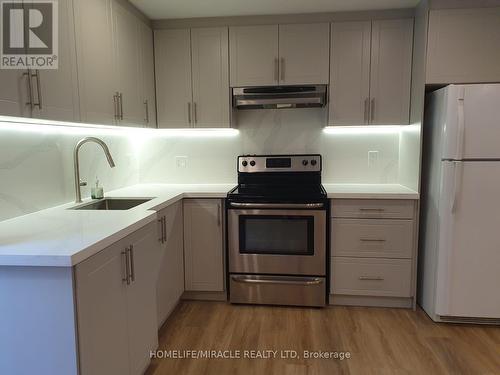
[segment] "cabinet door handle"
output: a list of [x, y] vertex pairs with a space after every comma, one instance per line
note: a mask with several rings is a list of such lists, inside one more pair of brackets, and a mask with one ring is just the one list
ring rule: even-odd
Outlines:
[[39, 102], [35, 103], [33, 98], [34, 96], [35, 95], [31, 94], [31, 102], [33, 103], [32, 107], [38, 107], [38, 109], [42, 109], [42, 90], [40, 84], [40, 72], [37, 68], [34, 73], [30, 70], [29, 78], [30, 82], [30, 90], [33, 91], [33, 87], [31, 81], [34, 77], [35, 78], [36, 84], [36, 93], [38, 101]]
[[166, 218], [164, 215], [162, 218], [162, 243], [165, 243], [166, 241]]
[[149, 124], [149, 115], [148, 100], [146, 100], [148, 99], [144, 100], [145, 112], [145, 123], [148, 124]]
[[279, 80], [279, 62], [278, 58], [275, 58], [274, 61], [274, 79], [277, 83]]
[[221, 215], [222, 217], [221, 210], [221, 205], [220, 202], [217, 206], [217, 224], [220, 228], [221, 224]]
[[163, 217], [161, 217], [158, 221], [160, 224], [160, 236], [158, 240], [159, 242], [163, 243], [164, 236], [163, 231], [164, 230], [163, 223]]
[[284, 81], [285, 79], [285, 59], [283, 58], [281, 58], [280, 73], [280, 77], [281, 81]]
[[34, 101], [32, 87], [31, 76], [31, 72], [32, 71], [28, 70], [22, 74], [27, 77], [27, 85], [29, 100], [30, 101], [25, 104], [28, 105], [29, 105], [31, 110], [33, 110], [34, 106]]
[[166, 216], [164, 216], [163, 219], [163, 234], [164, 232], [163, 238], [164, 242], [167, 242], [167, 235], [166, 220]]
[[371, 99], [370, 108], [370, 123], [373, 123], [375, 115], [375, 99], [373, 98]]
[[134, 249], [133, 245], [130, 245], [129, 250], [128, 248], [130, 259], [130, 277], [131, 281], [135, 282], [135, 270], [134, 253]]
[[365, 242], [386, 242], [386, 240], [385, 239], [371, 238], [360, 238], [360, 241]]
[[127, 250], [121, 252], [122, 258], [122, 260], [124, 256], [125, 260], [125, 277], [122, 277], [122, 282], [126, 282], [128, 286], [129, 284], [130, 286], [130, 279], [129, 270], [130, 266], [128, 253], [128, 249], [125, 249]]
[[34, 104], [38, 106], [41, 111], [42, 107], [42, 92], [41, 85], [40, 72], [37, 68], [36, 73], [37, 92], [38, 99], [38, 103]]
[[368, 118], [369, 110], [369, 98], [365, 98], [364, 105], [364, 123], [367, 124], [369, 120]]
[[197, 103], [195, 102], [193, 102], [193, 114], [194, 124], [197, 124]]
[[123, 120], [124, 117], [123, 112], [123, 94], [121, 93], [120, 92], [118, 97], [119, 101], [119, 115], [121, 120]]
[[188, 107], [188, 122], [190, 126], [191, 124], [191, 102], [189, 102], [187, 103]]
[[114, 116], [116, 120], [119, 120], [119, 110], [118, 97], [119, 93], [117, 92], [116, 91], [114, 96], [113, 94], [114, 110], [115, 116]]
[[358, 279], [364, 281], [369, 280], [380, 281], [384, 280], [384, 278], [379, 276], [359, 276]]

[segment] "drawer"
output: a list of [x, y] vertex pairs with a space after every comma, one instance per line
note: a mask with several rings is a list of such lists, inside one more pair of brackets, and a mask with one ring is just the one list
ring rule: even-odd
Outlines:
[[322, 277], [268, 276], [243, 275], [239, 274], [230, 276], [230, 303], [257, 304], [286, 305], [309, 306], [324, 306], [326, 293], [326, 279]]
[[410, 259], [387, 259], [365, 258], [331, 257], [331, 290], [332, 294], [351, 295], [375, 296], [398, 297], [411, 297], [411, 265], [412, 263]]
[[331, 256], [356, 257], [372, 257], [395, 258], [412, 258], [412, 252], [414, 240], [414, 224], [413, 220], [362, 219], [340, 219], [334, 218], [331, 224]]
[[331, 205], [331, 217], [348, 218], [384, 218], [407, 219], [412, 219], [414, 216], [414, 202], [411, 200], [367, 200], [359, 199], [333, 199]]

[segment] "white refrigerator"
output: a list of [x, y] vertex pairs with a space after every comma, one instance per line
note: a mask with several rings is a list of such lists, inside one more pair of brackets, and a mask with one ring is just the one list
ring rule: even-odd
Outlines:
[[500, 324], [500, 84], [477, 84], [473, 85], [450, 85], [427, 95], [423, 135], [424, 139], [423, 156], [421, 218], [419, 262], [419, 303], [434, 321], [471, 322]]

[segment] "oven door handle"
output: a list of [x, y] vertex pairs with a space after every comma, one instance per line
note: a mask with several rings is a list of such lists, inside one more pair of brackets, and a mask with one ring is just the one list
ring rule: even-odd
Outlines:
[[283, 208], [298, 209], [303, 208], [307, 209], [312, 208], [323, 208], [325, 203], [307, 203], [303, 204], [283, 203], [243, 203], [231, 202], [230, 205], [231, 207], [240, 208], [271, 208], [269, 209], [278, 208]]
[[299, 285], [317, 285], [322, 283], [324, 281], [320, 278], [306, 278], [302, 280], [294, 280], [275, 278], [259, 278], [261, 279], [250, 278], [243, 276], [232, 276], [232, 280], [239, 283], [260, 284], [276, 284]]

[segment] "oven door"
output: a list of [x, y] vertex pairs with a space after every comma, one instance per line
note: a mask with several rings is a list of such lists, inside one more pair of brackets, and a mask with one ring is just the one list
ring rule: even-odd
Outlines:
[[229, 273], [298, 275], [321, 276], [326, 275], [326, 210], [297, 209], [228, 209], [228, 231]]

